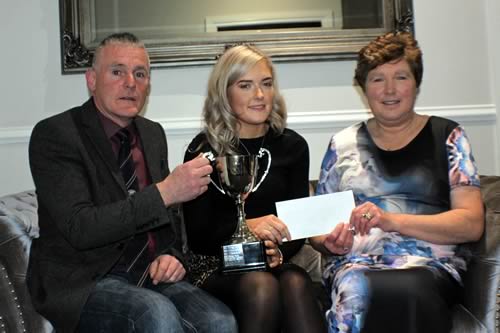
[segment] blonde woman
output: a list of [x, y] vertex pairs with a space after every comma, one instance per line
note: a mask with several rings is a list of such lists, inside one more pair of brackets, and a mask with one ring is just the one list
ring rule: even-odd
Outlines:
[[[270, 271], [249, 272], [235, 275], [223, 275], [214, 268], [206, 267], [208, 278], [201, 284], [202, 288], [223, 301], [232, 309], [237, 319], [240, 332], [325, 332], [326, 326], [313, 292], [310, 276], [301, 268], [287, 262], [302, 247], [304, 240], [281, 242], [286, 238], [290, 239], [289, 231], [283, 221], [276, 217], [275, 202], [308, 196], [309, 153], [307, 143], [300, 135], [286, 127], [286, 111], [284, 102], [278, 90], [275, 73], [271, 60], [256, 47], [248, 45], [240, 45], [227, 50], [218, 61], [213, 70], [208, 83], [208, 93], [203, 111], [204, 129], [190, 144], [185, 156], [186, 161], [193, 159], [202, 152], [211, 152], [216, 156], [231, 154], [258, 154], [262, 148], [269, 152], [262, 160], [258, 179], [264, 178], [258, 189], [245, 199], [245, 209], [247, 222], [251, 231], [260, 239], [265, 241]], [[218, 191], [215, 186], [209, 185], [208, 191], [193, 201], [185, 203], [184, 210], [189, 246], [195, 253], [205, 255], [209, 258], [216, 258], [222, 245], [230, 238], [236, 227], [236, 209], [234, 200]], [[211, 179], [217, 184], [218, 176], [214, 172]], [[264, 177], [267, 163], [271, 163], [268, 172]]]

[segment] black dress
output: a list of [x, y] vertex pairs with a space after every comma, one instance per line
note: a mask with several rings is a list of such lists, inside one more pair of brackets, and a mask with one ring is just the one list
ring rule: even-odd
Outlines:
[[[237, 226], [237, 209], [233, 199], [219, 191], [214, 185], [210, 184], [208, 190], [197, 198], [184, 204], [183, 209], [189, 247], [196, 255], [190, 257], [198, 258], [196, 265], [197, 278], [202, 278], [200, 287], [223, 301], [231, 308], [237, 319], [240, 332], [326, 332], [326, 322], [317, 302], [310, 277], [302, 268], [287, 262], [304, 245], [304, 239], [287, 242], [280, 246], [286, 263], [267, 272], [249, 272], [241, 274], [223, 275], [217, 270], [214, 262], [221, 250], [221, 246], [230, 238]], [[270, 161], [268, 173], [255, 191], [245, 199], [245, 210], [247, 219], [276, 214], [275, 202], [309, 196], [309, 152], [307, 142], [293, 130], [285, 129], [282, 134], [277, 134], [271, 130], [263, 137], [252, 139], [241, 139], [239, 154], [258, 154], [261, 147], [269, 152], [259, 162], [258, 183], [263, 176]], [[206, 141], [205, 134], [201, 133], [193, 139], [185, 155], [185, 161], [191, 160], [203, 152], [213, 151]], [[220, 184], [215, 170], [211, 177], [215, 183]]]

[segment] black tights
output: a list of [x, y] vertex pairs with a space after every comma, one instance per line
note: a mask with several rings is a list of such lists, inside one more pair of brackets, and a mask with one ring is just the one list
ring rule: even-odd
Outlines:
[[286, 264], [269, 272], [253, 272], [235, 275], [222, 275], [216, 274], [211, 276], [202, 287], [204, 289], [224, 302], [232, 309], [238, 322], [239, 332], [250, 332], [254, 333], [279, 332], [326, 332], [326, 325], [324, 316], [321, 311], [313, 290], [311, 279], [304, 270], [292, 264]]

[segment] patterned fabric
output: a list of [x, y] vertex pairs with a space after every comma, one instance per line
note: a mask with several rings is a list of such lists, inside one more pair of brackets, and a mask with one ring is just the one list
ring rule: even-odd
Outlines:
[[220, 265], [220, 258], [216, 256], [199, 254], [189, 251], [186, 256], [187, 262], [187, 269], [191, 283], [198, 287], [202, 285], [206, 279], [219, 269]]
[[[352, 190], [357, 204], [369, 201], [388, 212], [414, 214], [436, 214], [450, 209], [449, 193], [451, 189], [460, 186], [479, 186], [479, 178], [468, 139], [463, 128], [454, 122], [438, 117], [430, 117], [422, 131], [405, 147], [396, 151], [385, 151], [378, 148], [369, 134], [365, 123], [358, 123], [336, 134], [332, 139], [323, 161], [317, 191], [317, 195], [339, 191]], [[327, 315], [331, 332], [358, 332], [363, 322], [363, 315], [370, 296], [366, 281], [360, 271], [368, 269], [399, 269], [420, 266], [425, 266], [445, 270], [460, 283], [460, 271], [465, 269], [465, 261], [455, 253], [456, 245], [437, 245], [393, 232], [385, 232], [377, 228], [365, 236], [356, 235], [351, 252], [344, 256], [332, 256], [328, 258], [323, 277], [325, 284], [330, 288], [333, 304]]]

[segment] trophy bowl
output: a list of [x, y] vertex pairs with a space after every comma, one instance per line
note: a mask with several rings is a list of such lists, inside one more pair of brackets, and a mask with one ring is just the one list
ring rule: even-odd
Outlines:
[[215, 159], [221, 187], [219, 190], [234, 199], [236, 204], [238, 213], [237, 216], [238, 221], [236, 229], [232, 236], [221, 248], [221, 270], [224, 274], [263, 270], [267, 270], [267, 260], [265, 249], [264, 242], [257, 239], [250, 231], [246, 223], [244, 208], [244, 203], [246, 198], [252, 191], [255, 187], [258, 168], [258, 155], [226, 155]]

